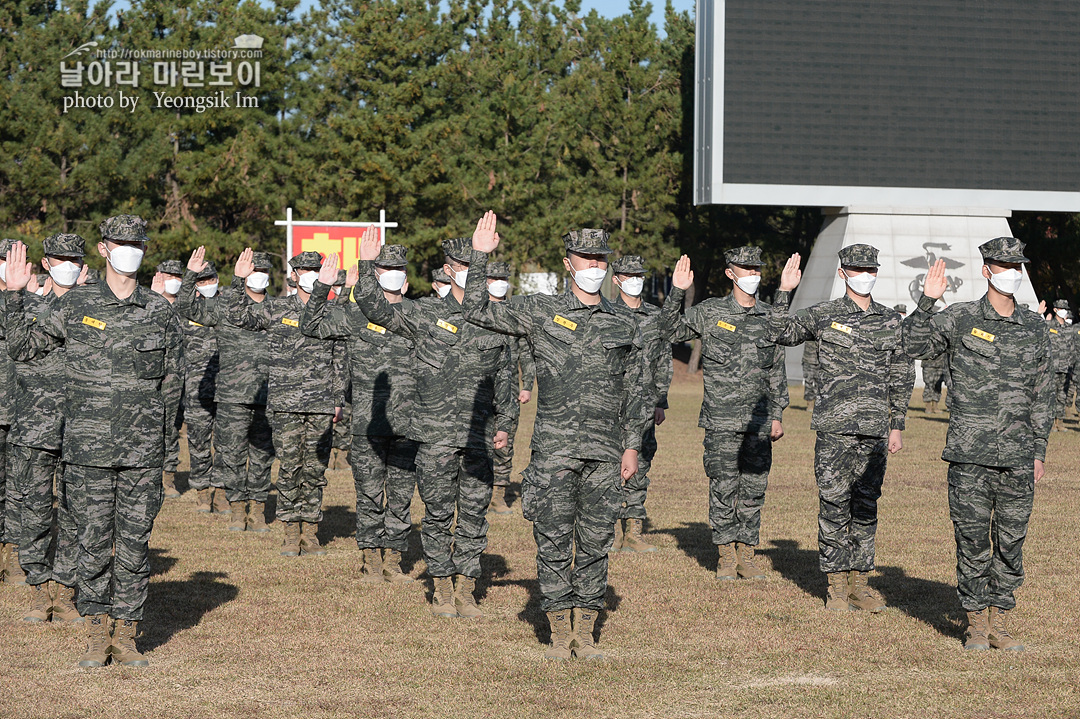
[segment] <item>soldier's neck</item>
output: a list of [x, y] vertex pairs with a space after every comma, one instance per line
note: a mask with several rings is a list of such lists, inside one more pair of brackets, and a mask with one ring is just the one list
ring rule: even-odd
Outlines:
[[459, 304], [463, 304], [464, 296], [464, 289], [455, 282], [451, 282], [451, 295], [457, 300]]
[[73, 287], [64, 287], [59, 285], [54, 282], [52, 288], [52, 294], [57, 297], [61, 297], [69, 291]]
[[113, 268], [111, 263], [106, 263], [106, 276], [105, 280], [110, 289], [118, 299], [125, 299], [131, 296], [134, 292], [137, 286], [136, 277], [118, 273]]
[[733, 296], [736, 302], [741, 306], [747, 308], [753, 308], [756, 304], [756, 295], [752, 295], [743, 291], [736, 283], [733, 287]]
[[847, 290], [847, 296], [864, 311], [868, 309], [872, 301], [871, 295], [860, 295], [849, 288]]
[[1062, 326], [1064, 326], [1066, 321], [1055, 313], [1054, 318], [1057, 323]]
[[397, 304], [402, 302], [403, 296], [401, 292], [391, 292], [383, 290], [384, 297], [389, 304]]
[[301, 289], [298, 289], [297, 296], [300, 300], [302, 304], [306, 305], [311, 295]]
[[1003, 317], [1011, 317], [1015, 310], [1015, 303], [1013, 296], [1004, 294], [1000, 292], [990, 284], [988, 283], [987, 297], [991, 305], [998, 314]]
[[176, 295], [171, 295], [167, 293], [163, 293], [162, 296], [171, 304], [175, 304], [177, 299]]
[[599, 304], [601, 300], [601, 297], [599, 292], [592, 294], [584, 292], [575, 282], [571, 285], [571, 290], [575, 297], [584, 304], [591, 306]]
[[245, 286], [245, 292], [254, 302], [259, 303], [263, 302], [266, 296], [265, 292], [257, 292]]

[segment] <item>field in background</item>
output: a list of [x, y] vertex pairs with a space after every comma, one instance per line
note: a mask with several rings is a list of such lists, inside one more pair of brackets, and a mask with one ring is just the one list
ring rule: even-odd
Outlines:
[[[1025, 552], [1027, 577], [1012, 618], [1015, 634], [1030, 647], [1023, 655], [961, 650], [962, 613], [955, 596], [954, 547], [946, 502], [945, 465], [939, 460], [947, 419], [923, 414], [921, 402], [913, 401], [902, 453], [891, 460], [879, 509], [878, 572], [871, 582], [892, 608], [882, 615], [824, 613], [825, 582], [817, 567], [813, 435], [798, 387], [784, 421], [787, 434], [777, 445], [761, 531], [766, 581], [717, 583], [713, 578], [717, 554], [710, 541], [697, 414], [702, 386], [690, 377], [672, 385], [670, 419], [657, 431], [661, 450], [653, 466], [648, 539], [662, 548], [652, 555], [614, 556], [599, 643], [611, 659], [601, 664], [543, 662], [547, 628], [539, 603], [531, 527], [519, 514], [492, 520], [479, 591], [486, 617], [478, 621], [435, 619], [427, 612], [428, 581], [400, 587], [358, 583], [352, 481], [348, 471], [331, 471], [321, 535], [331, 550], [325, 558], [279, 558], [280, 524], [268, 535], [228, 533], [224, 521], [195, 515], [193, 491], [164, 505], [152, 535], [152, 579], [141, 647], [152, 663], [144, 670], [76, 668], [83, 645], [81, 630], [20, 623], [28, 590], [0, 585], [0, 717], [246, 717], [619, 717], [1044, 717], [1080, 715], [1078, 636], [1080, 629], [1076, 542], [1080, 531], [1080, 431], [1051, 435], [1047, 477], [1037, 486], [1035, 511]], [[516, 469], [524, 467], [534, 407], [529, 404], [523, 418]], [[416, 534], [405, 565], [414, 577], [423, 573]], [[419, 522], [423, 505], [415, 499], [413, 521]]]

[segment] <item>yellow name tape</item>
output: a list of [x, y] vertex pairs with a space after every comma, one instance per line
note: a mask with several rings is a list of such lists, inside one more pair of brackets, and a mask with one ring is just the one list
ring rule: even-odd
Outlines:
[[995, 339], [995, 335], [986, 332], [977, 328], [972, 328], [971, 335], [979, 338], [992, 343]]
[[567, 328], [572, 331], [576, 331], [577, 325], [578, 324], [559, 315], [555, 315], [553, 319], [554, 322], [559, 325]]
[[1049, 331], [1050, 333], [1055, 334], [1059, 334], [1058, 330], [1051, 328]]
[[385, 328], [376, 324], [369, 322], [367, 325], [367, 329], [380, 334], [385, 334], [386, 330]]
[[735, 326], [724, 321], [721, 320], [717, 322], [717, 326], [723, 329], [733, 332], [737, 329]]
[[850, 334], [852, 332], [852, 328], [849, 326], [841, 324], [836, 322], [831, 322], [831, 328], [842, 332], [846, 334]]
[[284, 324], [293, 327], [298, 327], [299, 325], [298, 320], [287, 318], [282, 318], [282, 324]]
[[202, 327], [205, 326], [192, 320], [189, 320], [189, 325], [194, 326]]
[[437, 326], [452, 333], [458, 333], [458, 327], [443, 320], [439, 319], [437, 322]]
[[106, 326], [106, 322], [88, 316], [84, 316], [82, 323], [93, 327], [99, 330], [104, 330]]

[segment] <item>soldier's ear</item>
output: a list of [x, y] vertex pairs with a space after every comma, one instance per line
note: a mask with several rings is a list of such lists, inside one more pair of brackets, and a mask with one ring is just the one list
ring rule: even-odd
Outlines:
[[106, 246], [104, 242], [98, 242], [97, 249], [101, 257], [107, 258], [107, 251]]
[[981, 273], [984, 279], [990, 280], [992, 275], [990, 271], [988, 266], [984, 263], [981, 269]]
[[573, 274], [573, 268], [569, 258], [570, 257], [564, 256], [563, 260], [565, 269], [570, 273]]

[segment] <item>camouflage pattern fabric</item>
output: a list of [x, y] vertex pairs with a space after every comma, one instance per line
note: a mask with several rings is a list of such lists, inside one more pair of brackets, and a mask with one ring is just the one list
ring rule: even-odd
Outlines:
[[[509, 347], [511, 353], [510, 364], [512, 377], [520, 378], [520, 389], [532, 392], [535, 380], [535, 363], [532, 356], [532, 350], [526, 337], [514, 337]], [[508, 441], [506, 446], [500, 449], [492, 448], [494, 479], [495, 486], [509, 486], [513, 466], [514, 446], [520, 418], [520, 405], [512, 412], [513, 416], [508, 432]]]
[[[8, 494], [13, 493], [14, 485], [8, 486], [7, 477], [8, 455], [8, 444], [7, 439], [10, 428], [6, 425], [0, 425], [0, 543], [17, 543], [19, 539], [13, 523], [10, 539], [8, 535], [8, 524], [6, 515], [8, 510]], [[13, 515], [17, 505], [13, 505], [12, 510]]]
[[947, 366], [944, 354], [926, 360], [922, 360], [921, 365], [924, 387], [922, 398], [924, 402], [935, 401], [940, 401], [942, 387], [948, 387]]
[[412, 526], [411, 504], [416, 486], [416, 463], [417, 443], [404, 437], [353, 434], [349, 457], [356, 493], [356, 541], [359, 549], [389, 548], [404, 552], [408, 550], [408, 536]]
[[[183, 408], [190, 462], [189, 486], [196, 490], [212, 487], [211, 474], [212, 462], [211, 441], [216, 413], [215, 393], [220, 364], [215, 328], [203, 325], [193, 320], [182, 317], [181, 322], [184, 339], [185, 379]], [[218, 297], [206, 298], [199, 295], [191, 301], [212, 307], [217, 305]], [[213, 313], [215, 309], [209, 308], [208, 312]], [[215, 486], [224, 487], [223, 482]]]
[[709, 514], [713, 544], [721, 545], [737, 542], [753, 546], [758, 544], [761, 517], [772, 459], [772, 443], [768, 435], [755, 432], [735, 432], [707, 429], [704, 440], [704, 467], [709, 480]]
[[21, 496], [19, 558], [30, 585], [37, 585], [52, 580], [69, 587], [75, 587], [78, 552], [78, 531], [72, 514], [62, 466], [59, 461], [59, 451], [12, 445], [10, 449], [10, 467], [13, 480], [19, 483]]
[[186, 427], [186, 436], [189, 455], [190, 469], [188, 482], [191, 489], [197, 490], [210, 488], [212, 486], [225, 487], [223, 482], [214, 483], [212, 469], [213, 462], [211, 447], [218, 406], [213, 401], [200, 398], [197, 389], [192, 386], [201, 380], [197, 375], [188, 375], [185, 387], [184, 404], [184, 416]]
[[492, 494], [493, 478], [491, 460], [486, 448], [454, 448], [432, 443], [419, 443], [416, 456], [417, 480], [425, 511], [421, 524], [421, 535], [424, 557], [429, 575], [433, 577], [444, 577], [458, 574], [476, 578], [480, 576], [480, 557], [487, 545], [488, 522], [486, 516]]
[[643, 435], [638, 457], [638, 472], [624, 484], [624, 498], [617, 516], [620, 519], [646, 519], [647, 515], [644, 505], [647, 498], [647, 492], [651, 483], [649, 472], [658, 448], [655, 436], [655, 424], [650, 420]]
[[887, 461], [887, 440], [883, 438], [831, 433], [818, 431], [814, 463], [819, 492], [819, 565], [822, 572], [827, 573], [855, 570], [868, 572], [874, 569], [875, 545], [877, 522], [877, 501], [880, 497]]
[[[7, 439], [12, 419], [13, 399], [15, 395], [15, 384], [14, 365], [8, 352], [6, 327], [6, 302], [7, 290], [0, 293], [0, 543], [16, 543], [19, 539], [14, 536], [8, 539], [6, 529], [6, 513], [8, 488], [6, 479], [7, 473]], [[0, 247], [3, 251], [1, 257], [5, 257], [11, 241], [5, 240]]]
[[212, 473], [212, 486], [226, 488], [226, 497], [229, 502], [251, 501], [265, 502], [271, 486], [271, 470], [274, 457], [274, 447], [265, 405], [219, 402], [216, 406], [216, 414], [213, 433], [214, 465]]
[[[10, 442], [28, 447], [56, 451], [60, 451], [64, 425], [65, 369], [63, 343], [58, 339], [42, 334], [36, 346], [26, 343], [16, 352], [14, 365], [15, 384], [11, 403], [13, 419], [9, 437]], [[25, 293], [23, 300], [29, 323], [33, 324], [38, 316], [49, 314], [59, 299], [52, 294], [42, 297]]]
[[1068, 393], [1068, 378], [1076, 359], [1076, 345], [1073, 331], [1063, 323], [1059, 323], [1056, 318], [1048, 322], [1048, 330], [1050, 338], [1052, 367], [1054, 374], [1055, 406], [1055, 417], [1063, 419], [1066, 415], [1066, 404]]
[[322, 518], [323, 488], [326, 484], [325, 474], [332, 445], [333, 416], [324, 414], [273, 411], [271, 418], [273, 442], [280, 465], [276, 485], [278, 493], [276, 516], [282, 522], [301, 522], [319, 523]]
[[817, 392], [817, 377], [819, 369], [818, 350], [818, 342], [815, 340], [807, 340], [804, 344], [803, 352], [801, 362], [803, 375], [804, 389], [804, 400], [808, 402], [816, 400]]

